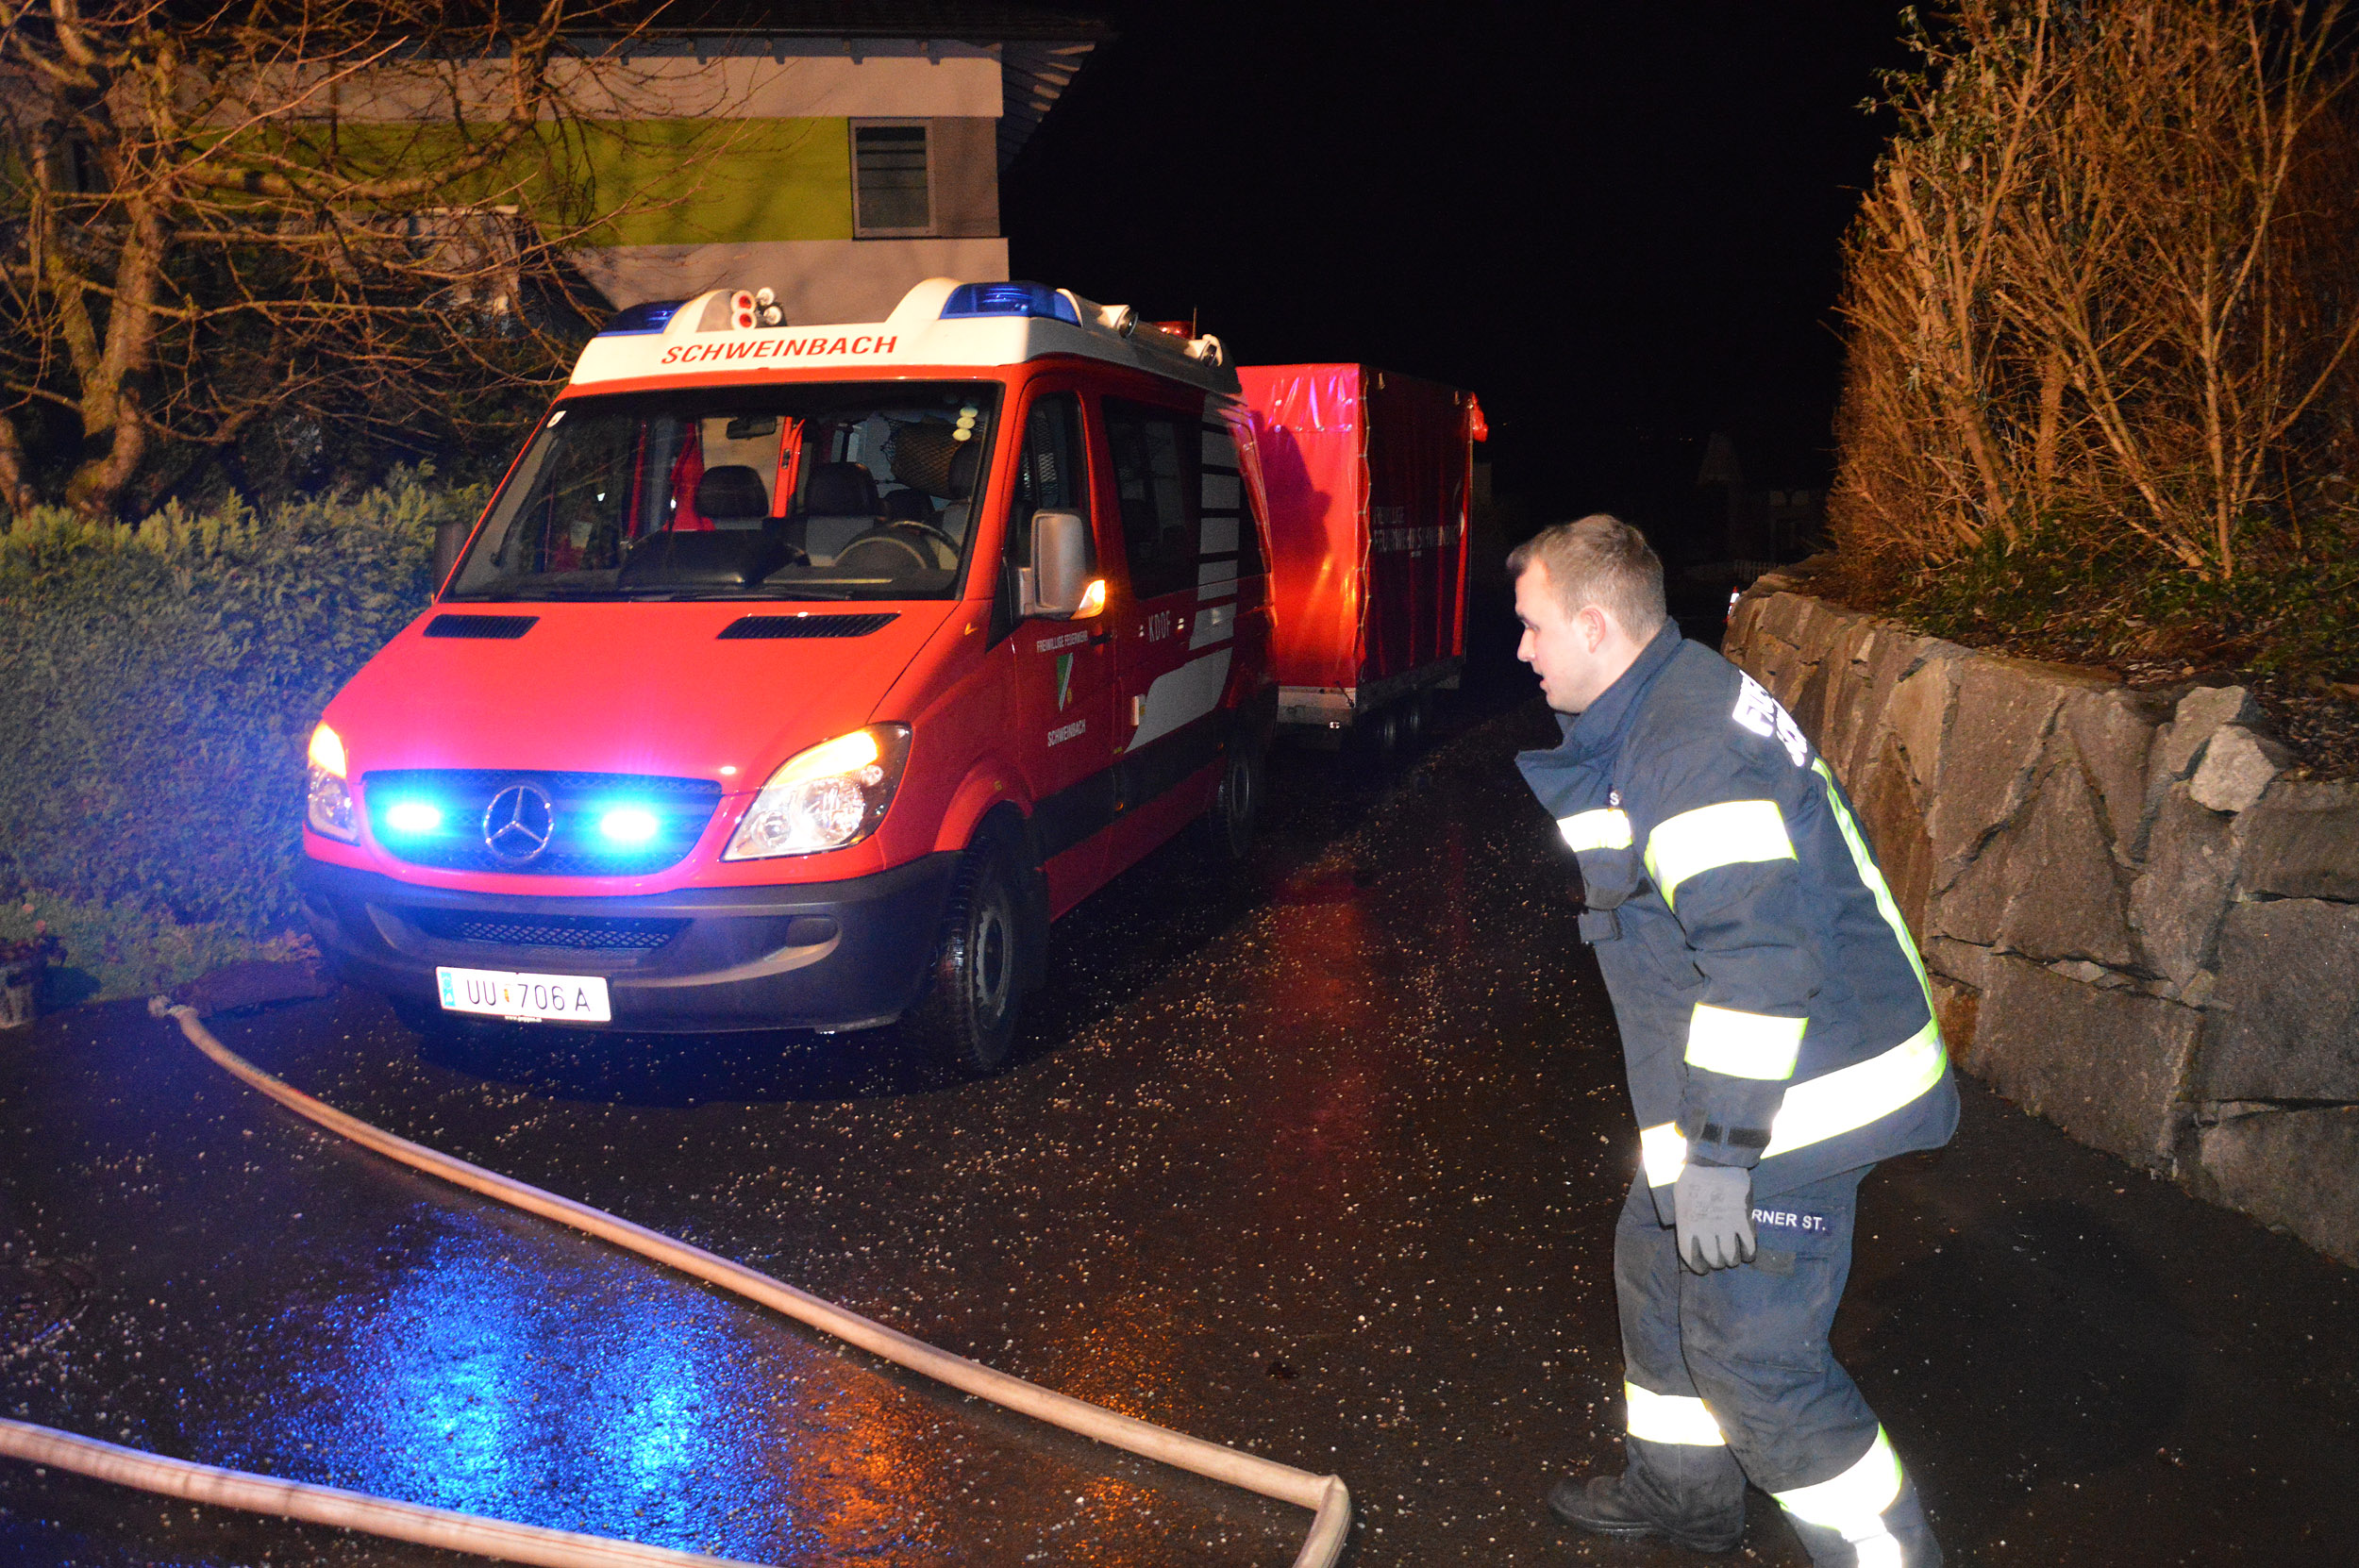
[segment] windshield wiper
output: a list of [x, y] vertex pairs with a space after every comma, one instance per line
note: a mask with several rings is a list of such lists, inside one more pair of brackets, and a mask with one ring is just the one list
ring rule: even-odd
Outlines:
[[799, 601], [845, 602], [861, 597], [849, 589], [832, 589], [824, 584], [752, 585], [736, 588], [719, 588], [707, 585], [667, 585], [657, 583], [627, 587], [616, 586], [595, 587], [541, 585], [448, 594], [442, 603], [478, 603], [570, 601], [646, 602], [745, 601], [795, 602]]
[[622, 596], [613, 586], [594, 587], [584, 585], [520, 585], [454, 593], [445, 596], [443, 602], [473, 603], [598, 599]]

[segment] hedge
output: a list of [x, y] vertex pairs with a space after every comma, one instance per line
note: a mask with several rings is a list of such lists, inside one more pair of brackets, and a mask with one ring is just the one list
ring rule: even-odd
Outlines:
[[198, 515], [172, 506], [136, 525], [90, 525], [62, 512], [28, 512], [0, 536], [0, 890], [18, 899], [32, 892], [261, 940], [285, 931], [298, 920], [290, 874], [298, 856], [306, 738], [331, 693], [427, 603], [433, 526], [480, 509], [482, 487], [438, 487], [423, 469], [397, 473], [377, 488], [280, 506], [262, 515], [235, 502]]

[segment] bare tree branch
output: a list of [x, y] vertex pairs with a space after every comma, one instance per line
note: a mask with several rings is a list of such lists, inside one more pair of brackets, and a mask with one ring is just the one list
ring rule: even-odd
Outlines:
[[[593, 142], [579, 106], [594, 101], [611, 114], [631, 34], [586, 57], [568, 48], [566, 28], [602, 22], [601, 0], [529, 0], [452, 20], [431, 0], [227, 0], [209, 9], [148, 0], [0, 0], [0, 506], [14, 508], [37, 482], [36, 448], [74, 454], [59, 491], [93, 517], [117, 510], [179, 450], [218, 447], [293, 412], [410, 442], [463, 431], [484, 395], [550, 390], [571, 359], [582, 300], [562, 256], [627, 205], [594, 191]], [[608, 124], [594, 134], [619, 145], [628, 127]]]
[[2097, 8], [2047, 0], [1961, 0], [1945, 28], [1917, 37], [1920, 69], [1891, 79], [1887, 100], [1901, 123], [1848, 243], [1843, 464], [1832, 508], [1838, 535], [1863, 553], [1933, 564], [2071, 513], [2093, 529], [2118, 529], [2184, 568], [2222, 578], [2236, 573], [2241, 535], [2270, 507], [2284, 510], [2301, 461], [2288, 450], [2359, 344], [2359, 230], [2345, 189], [2305, 202], [2314, 166], [2353, 143], [2342, 0], [2133, 0]]

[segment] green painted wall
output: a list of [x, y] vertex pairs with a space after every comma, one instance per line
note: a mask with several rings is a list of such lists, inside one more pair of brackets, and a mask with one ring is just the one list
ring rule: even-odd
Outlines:
[[586, 242], [603, 245], [851, 239], [854, 232], [853, 192], [847, 122], [840, 117], [778, 120], [668, 120], [594, 124], [586, 128], [586, 149], [600, 208], [631, 197], [635, 208], [586, 237]]
[[[853, 238], [853, 192], [847, 120], [833, 117], [761, 120], [688, 119], [586, 122], [548, 128], [534, 146], [514, 151], [500, 168], [463, 182], [448, 193], [447, 200], [544, 207], [553, 189], [569, 181], [565, 170], [587, 175], [588, 185], [569, 205], [575, 222], [589, 211], [621, 207], [620, 216], [582, 234], [580, 243], [598, 245], [842, 240]], [[335, 131], [343, 156], [393, 172], [460, 152], [459, 134], [442, 125], [347, 124]], [[565, 215], [544, 214], [549, 229], [569, 227]]]

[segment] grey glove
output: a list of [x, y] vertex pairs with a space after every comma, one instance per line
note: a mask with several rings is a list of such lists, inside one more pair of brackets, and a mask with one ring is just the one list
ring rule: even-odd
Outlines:
[[1749, 1169], [1688, 1163], [1682, 1170], [1673, 1190], [1678, 1249], [1683, 1265], [1698, 1276], [1753, 1261], [1757, 1250], [1751, 1213]]

